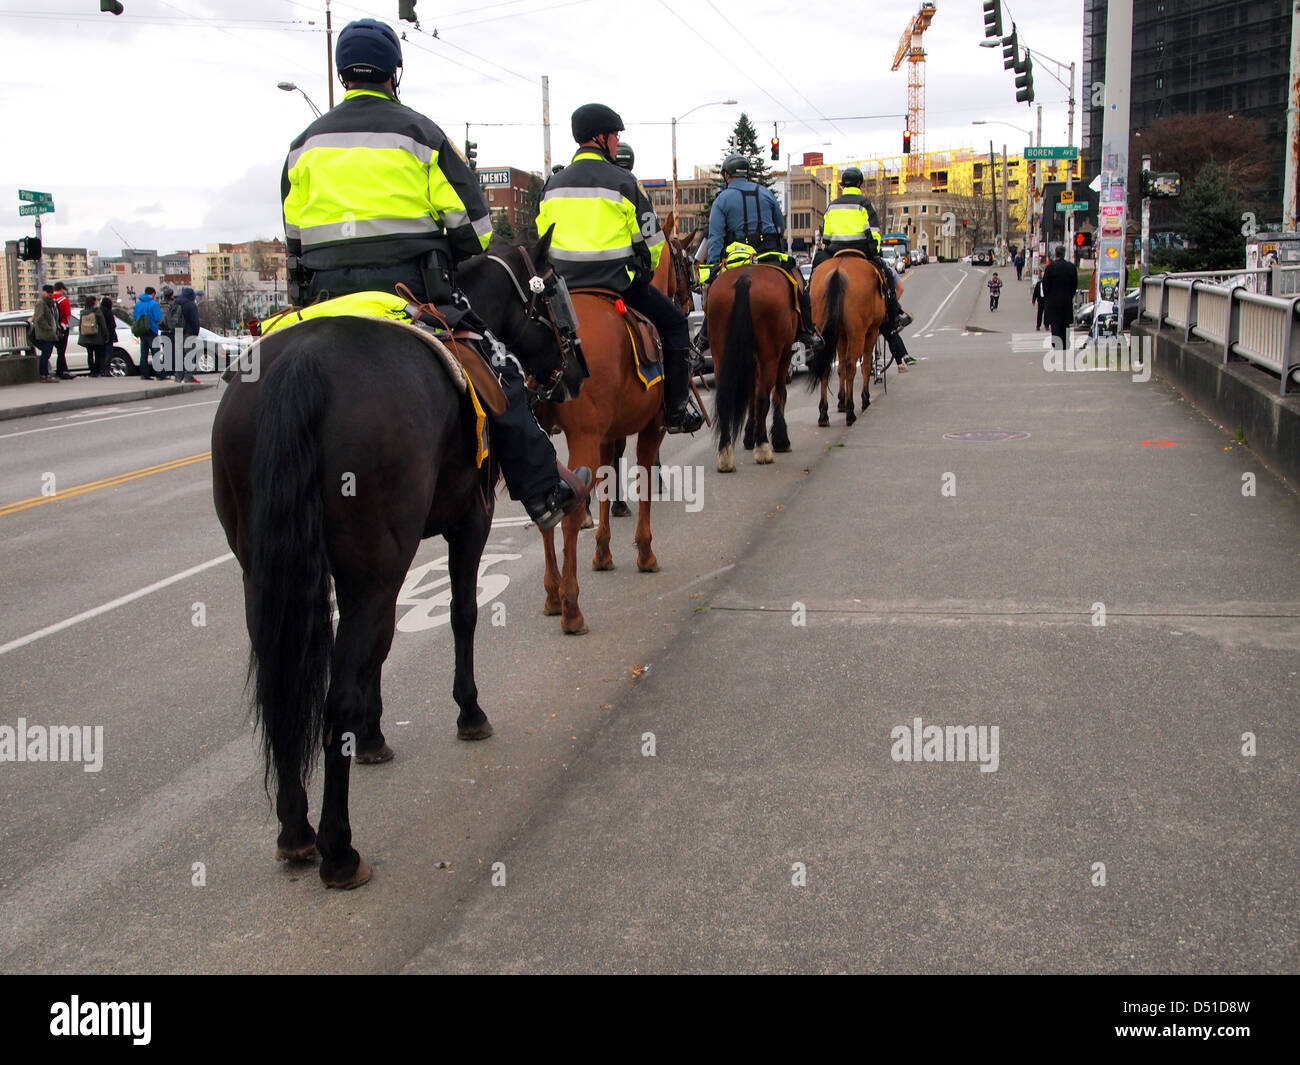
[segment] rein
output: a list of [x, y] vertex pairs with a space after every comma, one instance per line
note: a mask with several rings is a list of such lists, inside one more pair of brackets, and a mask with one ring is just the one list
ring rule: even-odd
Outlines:
[[546, 280], [554, 274], [554, 267], [549, 267], [544, 275], [537, 270], [526, 248], [521, 245], [513, 249], [521, 255], [529, 272], [528, 289], [527, 293], [509, 262], [497, 255], [487, 254], [487, 258], [501, 267], [506, 273], [525, 308], [525, 315], [536, 322], [541, 320], [537, 312], [537, 301], [541, 296], [545, 314], [545, 322], [550, 328], [561, 354], [560, 364], [543, 386], [530, 374], [525, 374], [525, 386], [542, 400], [548, 400], [559, 385], [568, 362], [569, 344], [562, 336], [549, 300], [544, 297]]

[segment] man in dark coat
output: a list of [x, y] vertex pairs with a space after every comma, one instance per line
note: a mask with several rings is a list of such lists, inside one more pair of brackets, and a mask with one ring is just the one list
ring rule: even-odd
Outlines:
[[1067, 343], [1067, 331], [1072, 317], [1074, 296], [1078, 286], [1078, 269], [1065, 258], [1064, 246], [1058, 246], [1052, 263], [1048, 265], [1042, 276], [1042, 284], [1044, 311], [1044, 321], [1053, 334], [1053, 346], [1064, 350]]

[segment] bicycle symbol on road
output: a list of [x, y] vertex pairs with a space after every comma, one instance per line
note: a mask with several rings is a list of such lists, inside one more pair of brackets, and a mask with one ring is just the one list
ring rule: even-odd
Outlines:
[[[397, 607], [400, 614], [396, 624], [397, 630], [404, 633], [422, 632], [449, 623], [452, 594], [448, 569], [448, 556], [444, 556], [412, 568], [407, 575], [397, 597]], [[510, 578], [506, 573], [486, 572], [495, 564], [521, 559], [523, 555], [511, 553], [485, 553], [481, 559], [478, 574], [477, 603], [480, 609], [499, 597], [509, 585]], [[336, 622], [340, 615], [336, 607], [332, 616]]]

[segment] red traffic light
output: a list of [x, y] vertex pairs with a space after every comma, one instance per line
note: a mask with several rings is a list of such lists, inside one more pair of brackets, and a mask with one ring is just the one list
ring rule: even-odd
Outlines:
[[1083, 247], [1086, 242], [1086, 237], [1084, 233], [1080, 232], [1075, 234], [1075, 241], [1076, 247]]
[[773, 137], [770, 142], [771, 150], [771, 159], [774, 161], [779, 161], [780, 155], [779, 138]]
[[906, 154], [911, 152], [911, 147], [912, 131], [908, 127], [903, 132], [903, 152]]

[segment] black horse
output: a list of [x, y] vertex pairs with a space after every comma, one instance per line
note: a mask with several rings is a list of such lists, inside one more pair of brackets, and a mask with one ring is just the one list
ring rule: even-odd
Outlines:
[[[277, 859], [311, 860], [320, 848], [320, 875], [327, 887], [353, 888], [367, 882], [372, 870], [351, 845], [348, 805], [350, 754], [365, 763], [392, 758], [381, 729], [381, 670], [393, 639], [397, 596], [421, 540], [440, 533], [448, 543], [458, 736], [464, 740], [486, 739], [493, 731], [478, 702], [473, 663], [478, 568], [491, 525], [497, 468], [490, 461], [476, 467], [474, 414], [448, 373], [420, 339], [372, 318], [337, 317], [310, 320], [264, 338], [257, 350], [257, 373], [233, 379], [216, 412], [212, 446], [215, 508], [243, 572], [255, 714], [262, 727], [267, 786], [277, 780]], [[460, 268], [457, 280], [478, 314], [536, 380], [576, 389], [581, 356], [558, 330], [549, 302], [556, 290], [547, 233], [538, 244], [476, 257]], [[308, 822], [306, 782], [322, 747], [325, 768], [319, 836]], [[331, 578], [339, 612], [337, 634], [332, 626]]]

